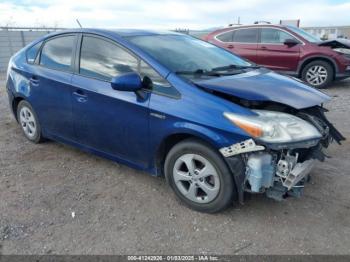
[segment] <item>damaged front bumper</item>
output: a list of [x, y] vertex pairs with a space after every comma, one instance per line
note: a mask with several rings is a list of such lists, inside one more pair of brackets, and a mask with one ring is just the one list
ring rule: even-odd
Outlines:
[[305, 183], [317, 159], [320, 160], [322, 147], [318, 144], [314, 145], [315, 141], [306, 141], [303, 148], [296, 148], [290, 149], [286, 148], [279, 150], [272, 150], [264, 146], [256, 145], [252, 139], [239, 143], [227, 148], [223, 148], [219, 151], [224, 155], [234, 177], [240, 202], [243, 203], [243, 192], [256, 193], [266, 193], [267, 196], [276, 200], [281, 200], [289, 195], [296, 196], [300, 196]]
[[277, 200], [281, 200], [288, 196], [301, 196], [305, 182], [309, 180], [309, 175], [316, 161], [324, 161], [325, 157], [323, 150], [334, 140], [339, 143], [345, 139], [325, 117], [323, 111], [317, 110], [314, 112], [309, 110], [298, 115], [311, 123], [319, 130], [322, 136], [321, 138], [285, 144], [266, 144], [255, 141], [251, 139], [226, 147], [220, 149], [220, 153], [224, 156], [234, 177], [239, 200], [242, 204], [244, 199], [244, 192], [255, 193], [265, 193], [267, 197]]

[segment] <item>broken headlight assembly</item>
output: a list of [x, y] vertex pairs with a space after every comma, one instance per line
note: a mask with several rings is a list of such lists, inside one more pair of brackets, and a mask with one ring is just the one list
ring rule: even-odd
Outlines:
[[323, 161], [325, 157], [322, 149], [328, 146], [333, 139], [339, 143], [345, 139], [327, 119], [324, 114], [326, 110], [320, 107], [315, 107], [300, 111], [295, 115], [280, 112], [264, 110], [252, 110], [255, 114], [250, 116], [231, 113], [224, 113], [224, 115], [231, 123], [245, 131], [251, 138], [232, 145], [228, 147], [221, 148], [220, 151], [227, 161], [233, 165], [232, 170], [236, 170], [236, 163], [240, 161], [244, 162], [245, 168], [238, 176], [234, 176], [239, 194], [239, 199], [243, 204], [244, 192], [255, 193], [265, 193], [267, 197], [277, 200], [281, 200], [288, 196], [294, 196], [298, 197], [302, 195], [304, 185], [309, 179], [309, 174], [316, 160]]
[[350, 55], [350, 49], [346, 48], [336, 48], [332, 50], [342, 54]]
[[298, 117], [285, 113], [263, 110], [251, 110], [257, 115], [249, 116], [225, 112], [224, 116], [234, 124], [242, 129], [254, 138], [255, 140], [270, 144], [299, 142], [308, 140], [321, 138], [322, 136], [318, 130], [313, 125]]

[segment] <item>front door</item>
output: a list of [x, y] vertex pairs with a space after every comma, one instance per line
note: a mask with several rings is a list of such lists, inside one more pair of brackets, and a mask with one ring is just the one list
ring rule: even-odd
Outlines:
[[292, 39], [298, 42], [298, 40], [288, 33], [279, 29], [271, 28], [262, 28], [261, 31], [260, 43], [258, 44], [257, 59], [257, 63], [261, 65], [269, 68], [273, 70], [282, 71], [297, 71], [298, 64], [300, 55], [300, 44], [290, 45], [284, 44], [285, 40]]
[[100, 37], [85, 35], [82, 38], [79, 67], [79, 73], [73, 76], [72, 81], [73, 112], [77, 142], [88, 147], [128, 161], [131, 161], [141, 166], [147, 166], [149, 157], [146, 153], [148, 148], [149, 124], [149, 98], [150, 94], [143, 98], [138, 97], [135, 93], [113, 90], [110, 83], [111, 78], [124, 73], [138, 70], [138, 59], [112, 41]]

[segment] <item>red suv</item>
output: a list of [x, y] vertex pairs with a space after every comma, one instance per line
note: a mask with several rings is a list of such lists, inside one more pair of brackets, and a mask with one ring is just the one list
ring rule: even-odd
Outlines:
[[215, 31], [204, 37], [204, 40], [215, 44], [258, 64], [276, 71], [298, 77], [302, 79], [312, 86], [319, 88], [324, 88], [331, 82], [336, 79], [342, 79], [350, 76], [350, 40], [335, 40], [323, 41], [299, 28], [291, 26], [269, 25], [259, 25], [231, 27]]

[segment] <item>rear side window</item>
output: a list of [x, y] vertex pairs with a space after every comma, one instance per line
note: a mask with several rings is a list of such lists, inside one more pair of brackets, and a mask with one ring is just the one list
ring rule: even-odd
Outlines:
[[71, 35], [69, 36], [57, 37], [47, 41], [44, 45], [41, 52], [40, 61], [40, 65], [53, 69], [68, 71], [70, 70], [72, 59], [75, 40], [75, 36]]
[[224, 33], [218, 35], [216, 38], [223, 42], [232, 42], [233, 40], [233, 31], [228, 32]]
[[137, 72], [138, 64], [137, 59], [125, 50], [109, 41], [101, 39], [96, 37], [84, 36], [82, 42], [80, 60], [80, 74], [90, 77], [97, 78], [107, 81], [110, 81], [112, 78], [121, 74], [134, 71]]
[[235, 29], [233, 39], [235, 40], [232, 42], [245, 43], [257, 43], [257, 41], [258, 29], [254, 28], [250, 28], [252, 29], [244, 29], [236, 30]]
[[32, 64], [34, 63], [37, 56], [39, 50], [42, 44], [42, 42], [40, 42], [36, 44], [27, 50], [26, 54], [26, 58], [28, 63]]
[[283, 31], [276, 29], [268, 28], [264, 28], [266, 29], [261, 29], [261, 43], [283, 43], [288, 39], [294, 39], [297, 41], [293, 36]]

